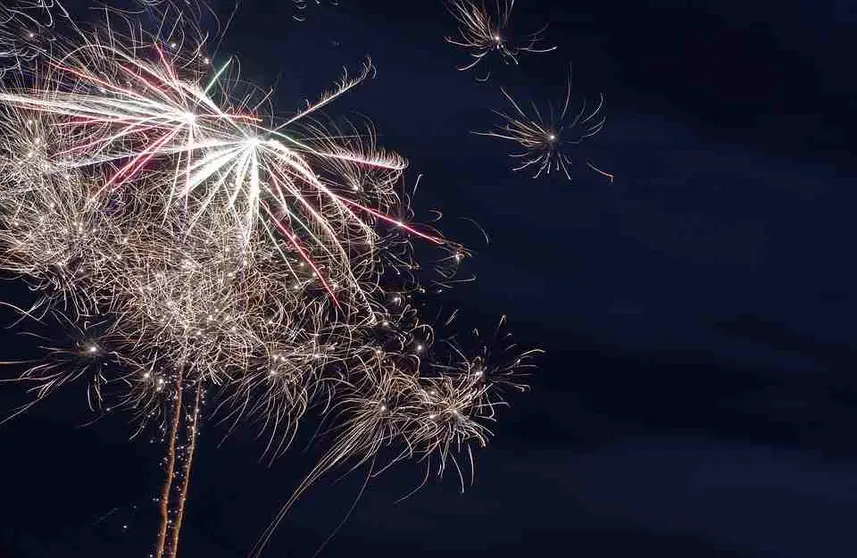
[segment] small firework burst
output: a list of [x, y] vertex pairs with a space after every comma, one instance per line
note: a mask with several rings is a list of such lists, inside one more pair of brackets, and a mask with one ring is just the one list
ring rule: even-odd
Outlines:
[[[510, 22], [515, 0], [495, 0], [492, 5], [483, 0], [447, 0], [448, 10], [458, 24], [457, 34], [446, 39], [449, 43], [466, 49], [473, 60], [469, 63], [459, 67], [461, 71], [471, 70], [493, 54], [497, 54], [506, 64], [518, 64], [519, 55], [526, 53], [544, 53], [552, 51], [557, 47], [540, 47], [547, 25], [535, 32], [518, 38], [510, 37]], [[484, 76], [477, 79], [484, 82], [490, 78], [490, 69]]]
[[[519, 145], [522, 150], [509, 155], [520, 160], [520, 164], [513, 167], [514, 171], [533, 171], [534, 179], [555, 172], [562, 172], [569, 180], [574, 162], [574, 151], [576, 147], [602, 130], [607, 119], [603, 113], [604, 99], [600, 93], [596, 103], [589, 105], [585, 99], [577, 111], [571, 111], [572, 97], [572, 80], [569, 72], [565, 97], [560, 108], [548, 103], [547, 110], [540, 110], [535, 102], [530, 102], [531, 112], [527, 112], [504, 88], [500, 90], [513, 109], [512, 113], [494, 110], [505, 121], [490, 131], [473, 133], [513, 142]], [[587, 160], [587, 166], [612, 181], [614, 176], [601, 170]]]

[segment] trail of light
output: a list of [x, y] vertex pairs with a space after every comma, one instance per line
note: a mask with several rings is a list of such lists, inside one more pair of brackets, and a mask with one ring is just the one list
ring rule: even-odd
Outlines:
[[[134, 159], [114, 174], [102, 187], [99, 191], [99, 193], [109, 188], [114, 189], [124, 183], [154, 157], [157, 155], [157, 150], [170, 141], [178, 134], [178, 130], [174, 130], [158, 140], [138, 154]], [[120, 180], [121, 178], [122, 182], [116, 182]]]
[[286, 229], [275, 215], [271, 211], [267, 204], [263, 204], [262, 206], [280, 232], [286, 236], [298, 252], [303, 260], [312, 268], [321, 282], [325, 289], [329, 294], [335, 305], [339, 306], [338, 301], [332, 289], [325, 280], [321, 272], [312, 260], [298, 243], [297, 237], [293, 232]]
[[175, 558], [178, 554], [179, 538], [184, 517], [185, 506], [189, 487], [191, 473], [198, 435], [198, 425], [200, 413], [200, 404], [202, 387], [201, 383], [197, 384], [193, 412], [190, 423], [185, 427], [189, 433], [188, 447], [185, 454], [186, 458], [180, 489], [172, 534], [172, 539], [169, 549], [168, 557]]
[[166, 476], [161, 495], [160, 506], [160, 515], [161, 519], [156, 550], [156, 558], [164, 558], [166, 538], [170, 523], [170, 500], [172, 484], [175, 473], [176, 449], [176, 442], [182, 407], [182, 389], [181, 372], [176, 377], [175, 387], [176, 386], [175, 402], [173, 406], [173, 414], [168, 441]]
[[611, 183], [614, 181], [615, 175], [602, 170], [598, 168], [593, 164], [589, 161], [587, 161], [587, 165], [592, 169], [598, 173], [608, 178], [609, 182]]
[[439, 245], [446, 244], [443, 239], [423, 233], [405, 224], [401, 221], [388, 216], [374, 209], [362, 205], [346, 198], [340, 198], [343, 202], [356, 207], [370, 214], [394, 225], [410, 233]]

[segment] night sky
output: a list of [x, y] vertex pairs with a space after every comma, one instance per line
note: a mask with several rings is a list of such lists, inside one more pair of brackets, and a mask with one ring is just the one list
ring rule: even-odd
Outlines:
[[[372, 481], [351, 516], [319, 556], [330, 558], [364, 556], [659, 558], [852, 558], [857, 555], [857, 386], [854, 318], [857, 313], [857, 268], [850, 257], [857, 234], [857, 161], [849, 145], [857, 125], [857, 73], [853, 72], [857, 8], [844, 0], [759, 2], [712, 0], [596, 1], [518, 0], [513, 18], [517, 29], [532, 30], [549, 21], [547, 40], [559, 47], [552, 53], [521, 57], [519, 66], [496, 65], [487, 84], [454, 67], [468, 61], [466, 52], [443, 41], [456, 27], [438, 0], [348, 0], [308, 7], [305, 22], [294, 21], [292, 0], [243, 0], [219, 56], [238, 55], [244, 78], [264, 85], [277, 83], [276, 106], [291, 111], [370, 54], [379, 73], [326, 112], [339, 115], [367, 114], [375, 124], [383, 144], [411, 160], [410, 180], [423, 173], [415, 205], [418, 218], [428, 219], [433, 208], [443, 211], [442, 230], [476, 252], [463, 269], [478, 279], [442, 296], [442, 305], [460, 308], [459, 328], [488, 327], [506, 313], [520, 345], [545, 349], [528, 394], [511, 396], [511, 407], [501, 411], [492, 444], [478, 454], [476, 483], [462, 495], [454, 473], [396, 504], [423, 480], [420, 465], [404, 463]], [[116, 415], [92, 425], [80, 385], [70, 388], [0, 429], [2, 501], [0, 508], [0, 558], [145, 557], [154, 544], [160, 449], [146, 437], [129, 442], [129, 426]], [[218, 446], [225, 428], [207, 424], [195, 464], [180, 555], [193, 558], [242, 558], [318, 455], [299, 444], [270, 468], [258, 461], [265, 444], [247, 427]], [[499, 123], [491, 108], [504, 108], [500, 87], [538, 103], [562, 99], [569, 61], [573, 64], [575, 98], [606, 96], [607, 126], [581, 148], [571, 182], [558, 175], [539, 181], [510, 171], [509, 145], [470, 133]], [[310, 558], [346, 515], [364, 479], [359, 472], [337, 481], [333, 475], [313, 487], [283, 523], [265, 556]], [[0, 387], [0, 410], [22, 402], [19, 387]], [[584, 166], [586, 157], [616, 177], [612, 184]], [[4, 282], [3, 298], [21, 297], [22, 287]], [[0, 338], [4, 352], [18, 342], [10, 331]], [[491, 239], [488, 245], [467, 218], [477, 221]], [[214, 3], [225, 20], [232, 3]]]

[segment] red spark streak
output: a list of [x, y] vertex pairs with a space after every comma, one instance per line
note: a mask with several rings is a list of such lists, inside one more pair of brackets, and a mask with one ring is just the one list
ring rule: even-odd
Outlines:
[[261, 204], [275, 225], [290, 241], [307, 264], [313, 269], [327, 291], [330, 295], [336, 306], [339, 307], [339, 304], [333, 291], [326, 281], [318, 268], [311, 259], [300, 246], [297, 241], [297, 235], [287, 229], [276, 217], [271, 211], [267, 204]]
[[356, 207], [377, 217], [409, 232], [417, 236], [441, 245], [445, 243], [443, 239], [423, 233], [411, 227], [376, 210], [360, 204], [351, 200], [337, 196], [339, 200], [348, 204]]

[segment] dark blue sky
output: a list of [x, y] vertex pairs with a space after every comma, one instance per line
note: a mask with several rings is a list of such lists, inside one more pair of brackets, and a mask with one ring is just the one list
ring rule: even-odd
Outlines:
[[[476, 485], [461, 496], [452, 477], [393, 505], [422, 479], [419, 466], [403, 465], [372, 483], [356, 511], [321, 556], [512, 556], [846, 558], [857, 555], [852, 523], [857, 511], [857, 349], [853, 340], [857, 270], [850, 253], [857, 226], [857, 163], [850, 143], [857, 120], [857, 79], [853, 70], [857, 8], [843, 0], [762, 2], [651, 0], [647, 2], [518, 0], [514, 19], [524, 30], [549, 20], [548, 39], [560, 47], [553, 53], [522, 58], [520, 67], [503, 68], [485, 85], [454, 69], [467, 55], [442, 41], [455, 27], [438, 1], [339, 0], [340, 6], [311, 6], [305, 22], [293, 21], [291, 0], [244, 0], [222, 52], [239, 55], [245, 78], [265, 84], [279, 78], [278, 106], [291, 110], [369, 53], [379, 75], [332, 108], [330, 113], [370, 115], [385, 145], [408, 156], [415, 174], [424, 173], [416, 204], [420, 216], [437, 207], [445, 213], [446, 233], [469, 244], [477, 254], [466, 267], [479, 278], [444, 299], [461, 310], [461, 326], [490, 324], [505, 312], [522, 344], [546, 349], [531, 394], [515, 398], [500, 417], [495, 442], [479, 455]], [[86, 418], [84, 400], [73, 390], [0, 430], [5, 498], [0, 517], [0, 557], [145, 556], [151, 544], [151, 501], [159, 484], [158, 451], [144, 441], [129, 443], [121, 420], [76, 429]], [[246, 431], [219, 447], [216, 426], [203, 440], [193, 479], [183, 550], [185, 557], [230, 558], [243, 555], [313, 460], [298, 449], [269, 469], [255, 462], [263, 447]], [[580, 165], [572, 180], [533, 180], [511, 172], [505, 144], [469, 133], [495, 124], [490, 108], [502, 106], [500, 83], [522, 96], [545, 101], [561, 97], [569, 60], [580, 95], [606, 94], [607, 126], [581, 152], [617, 177], [612, 185]], [[316, 486], [284, 522], [266, 556], [309, 557], [343, 517], [362, 482], [359, 476]], [[486, 246], [479, 232], [459, 217], [476, 219], [492, 239]], [[14, 399], [4, 387], [0, 403]]]

